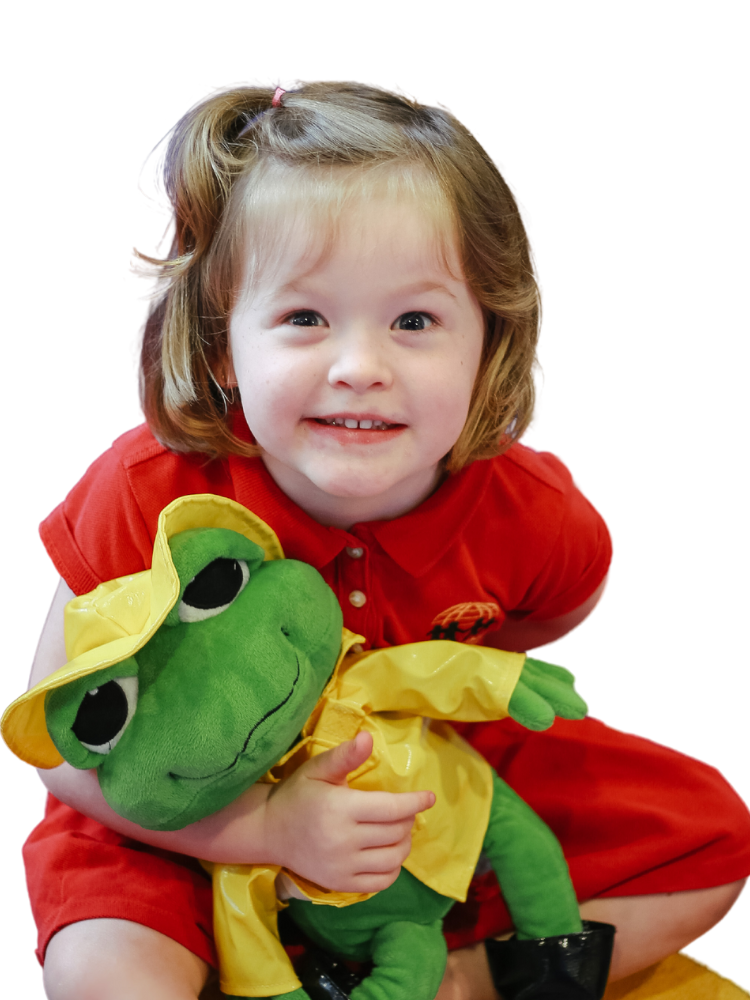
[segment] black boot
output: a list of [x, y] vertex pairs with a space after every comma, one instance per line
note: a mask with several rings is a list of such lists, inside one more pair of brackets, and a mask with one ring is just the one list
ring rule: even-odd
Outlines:
[[600, 1000], [605, 991], [613, 947], [615, 928], [609, 924], [583, 920], [583, 931], [577, 934], [528, 940], [511, 939], [502, 941], [487, 939], [485, 944], [494, 985], [504, 1000]]

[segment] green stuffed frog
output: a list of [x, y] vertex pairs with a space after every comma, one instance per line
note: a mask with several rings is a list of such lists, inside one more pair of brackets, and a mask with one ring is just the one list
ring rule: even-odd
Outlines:
[[[67, 664], [10, 706], [3, 719], [3, 735], [16, 754], [38, 766], [51, 767], [65, 760], [77, 768], [96, 768], [104, 797], [116, 812], [150, 830], [177, 830], [223, 808], [256, 781], [279, 782], [308, 758], [366, 730], [373, 736], [373, 753], [348, 779], [353, 787], [399, 791], [430, 787], [438, 797], [434, 808], [416, 818], [410, 856], [391, 888], [369, 896], [330, 892], [274, 865], [207, 865], [214, 881], [215, 927], [223, 991], [230, 996], [273, 996], [289, 1000], [309, 999], [278, 939], [279, 881], [291, 888], [290, 914], [309, 939], [325, 951], [349, 960], [373, 962], [372, 972], [350, 993], [353, 1000], [432, 1000], [441, 984], [447, 958], [441, 922], [455, 901], [463, 899], [482, 851], [496, 872], [517, 932], [512, 941], [486, 942], [493, 978], [506, 1000], [552, 996], [577, 1000], [602, 997], [614, 932], [608, 925], [582, 925], [562, 850], [547, 826], [452, 729], [446, 720], [479, 721], [509, 715], [530, 729], [548, 728], [555, 716], [582, 718], [586, 710], [567, 671], [520, 655], [440, 640], [362, 653], [362, 638], [342, 630], [342, 614], [334, 594], [312, 566], [286, 559], [272, 530], [244, 508], [222, 497], [181, 497], [161, 513], [151, 570], [106, 583], [66, 608]], [[346, 993], [317, 973], [313, 996], [344, 997]]]

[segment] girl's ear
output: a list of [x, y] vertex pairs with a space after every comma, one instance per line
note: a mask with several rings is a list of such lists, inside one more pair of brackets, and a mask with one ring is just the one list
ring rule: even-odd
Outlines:
[[215, 379], [220, 387], [225, 393], [229, 393], [238, 387], [234, 366], [228, 345], [226, 351], [224, 358], [218, 364], [214, 374]]
[[233, 406], [237, 401], [236, 392], [238, 385], [231, 357], [228, 350], [223, 358], [210, 362], [209, 374], [213, 383], [211, 387], [214, 397], [219, 397], [226, 415], [228, 406]]
[[237, 388], [237, 382], [228, 335], [226, 343], [222, 345], [215, 355], [209, 360], [210, 375], [216, 385], [223, 394], [230, 396], [233, 390]]

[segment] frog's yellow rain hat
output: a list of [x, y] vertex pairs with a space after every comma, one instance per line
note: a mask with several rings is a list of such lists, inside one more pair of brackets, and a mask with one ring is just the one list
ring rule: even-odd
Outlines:
[[45, 696], [48, 691], [127, 659], [144, 646], [160, 626], [176, 602], [180, 592], [180, 581], [172, 560], [168, 540], [179, 532], [195, 528], [226, 528], [243, 535], [263, 548], [266, 560], [285, 558], [276, 534], [268, 525], [244, 507], [229, 499], [209, 494], [183, 496], [165, 507], [159, 516], [151, 569], [100, 584], [94, 591], [71, 600], [65, 607], [65, 639], [68, 662], [25, 693], [7, 708], [0, 724], [2, 735], [12, 751], [23, 760], [37, 767], [52, 768], [63, 762], [47, 731], [44, 708]]

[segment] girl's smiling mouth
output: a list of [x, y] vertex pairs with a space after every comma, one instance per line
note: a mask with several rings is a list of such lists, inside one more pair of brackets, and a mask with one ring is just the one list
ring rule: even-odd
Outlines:
[[391, 422], [375, 416], [357, 416], [342, 414], [331, 416], [303, 418], [302, 423], [310, 429], [314, 434], [340, 441], [342, 443], [358, 443], [365, 444], [381, 442], [397, 437], [406, 430], [407, 424]]
[[332, 416], [328, 417], [307, 418], [320, 425], [327, 426], [344, 427], [351, 430], [361, 429], [362, 430], [374, 430], [381, 431], [397, 429], [406, 426], [399, 423], [391, 423], [379, 418], [358, 418], [346, 416]]

